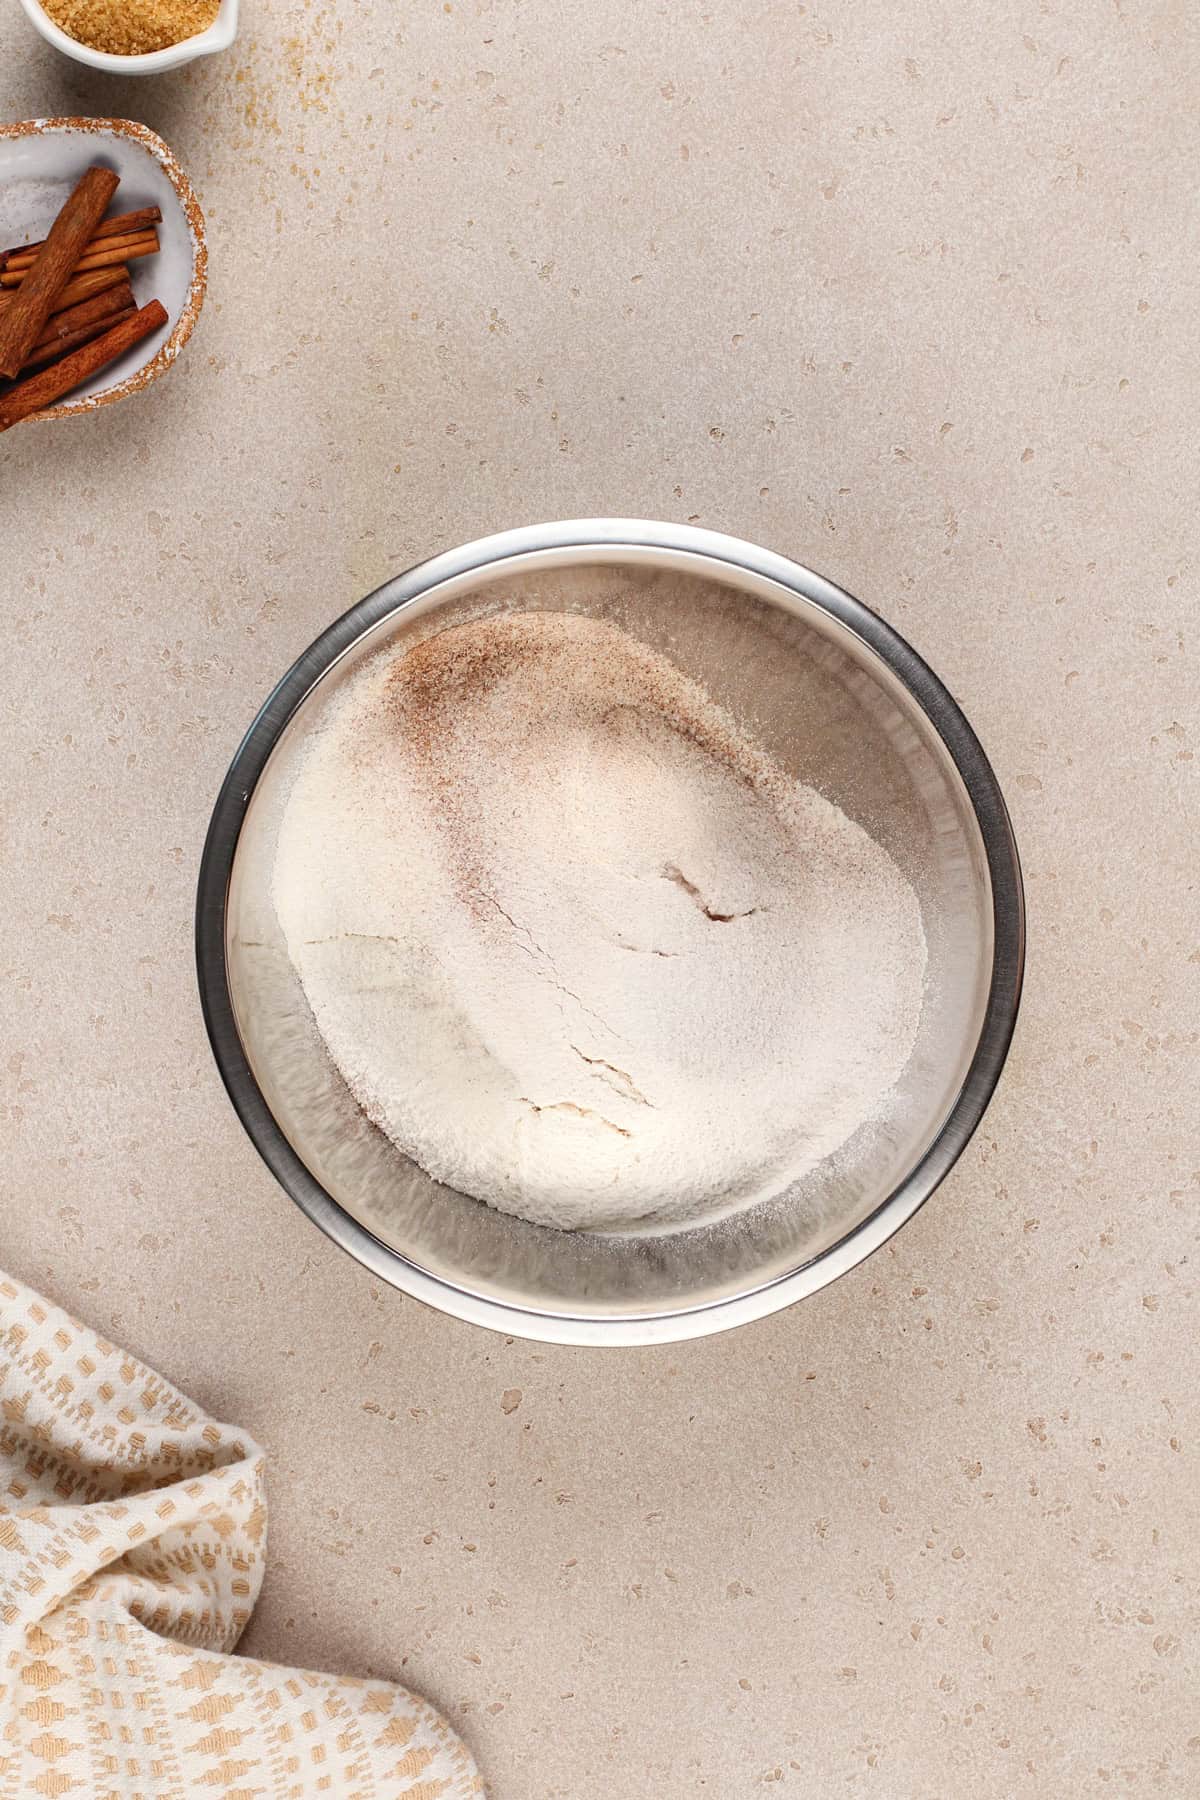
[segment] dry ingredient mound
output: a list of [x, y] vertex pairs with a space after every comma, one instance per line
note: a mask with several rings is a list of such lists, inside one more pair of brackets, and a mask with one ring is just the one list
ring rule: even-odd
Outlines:
[[330, 1054], [367, 1115], [434, 1178], [499, 1209], [551, 1227], [612, 1230], [689, 1223], [780, 1192], [832, 1153], [884, 1105], [916, 1039], [926, 953], [916, 896], [887, 853], [833, 804], [783, 772], [690, 677], [613, 624], [564, 612], [498, 614], [444, 630], [403, 654], [382, 653], [353, 678], [306, 751], [282, 813], [272, 896], [289, 951]]
[[115, 55], [132, 55], [152, 52], [179, 43], [208, 29], [217, 19], [220, 0], [42, 0], [43, 9], [65, 34], [97, 51]]

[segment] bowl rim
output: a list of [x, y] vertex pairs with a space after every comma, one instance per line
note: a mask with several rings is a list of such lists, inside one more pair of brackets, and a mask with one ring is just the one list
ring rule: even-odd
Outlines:
[[201, 32], [155, 51], [125, 55], [100, 51], [70, 36], [52, 19], [38, 0], [21, 0], [24, 12], [40, 35], [61, 53], [83, 65], [99, 71], [121, 75], [139, 75], [165, 72], [200, 57], [218, 52], [232, 44], [237, 34], [239, 0], [220, 0], [218, 14], [212, 25]]
[[[956, 1162], [983, 1117], [1006, 1060], [1018, 1013], [1024, 968], [1025, 912], [1020, 863], [1011, 821], [995, 774], [971, 726], [945, 686], [899, 633], [844, 589], [789, 558], [736, 538], [697, 527], [628, 519], [589, 519], [518, 527], [437, 555], [384, 583], [338, 618], [303, 652], [265, 700], [234, 754], [215, 803], [200, 863], [195, 920], [197, 971], [203, 1016], [220, 1076], [251, 1142], [285, 1191], [318, 1227], [376, 1275], [444, 1313], [516, 1336], [572, 1345], [641, 1345], [695, 1338], [768, 1315], [824, 1287], [877, 1249], [924, 1204]], [[963, 1084], [938, 1134], [914, 1168], [867, 1216], [830, 1247], [790, 1271], [734, 1295], [650, 1314], [605, 1318], [517, 1306], [431, 1273], [383, 1242], [342, 1208], [307, 1169], [278, 1126], [252, 1074], [236, 1027], [226, 959], [226, 908], [238, 838], [252, 794], [281, 733], [320, 679], [369, 629], [451, 579], [484, 574], [541, 552], [602, 551], [607, 561], [659, 551], [683, 554], [734, 573], [744, 571], [772, 582], [839, 621], [881, 657], [937, 731], [959, 772], [980, 832], [991, 883], [993, 922], [992, 970], [981, 1029]]]
[[169, 336], [151, 358], [118, 383], [95, 394], [63, 399], [31, 415], [31, 422], [42, 422], [91, 412], [145, 388], [168, 370], [191, 336], [206, 294], [208, 256], [204, 220], [196, 193], [168, 145], [151, 128], [132, 120], [116, 118], [56, 117], [0, 125], [0, 140], [56, 134], [124, 138], [139, 145], [159, 164], [176, 194], [192, 246], [192, 269], [183, 305]]

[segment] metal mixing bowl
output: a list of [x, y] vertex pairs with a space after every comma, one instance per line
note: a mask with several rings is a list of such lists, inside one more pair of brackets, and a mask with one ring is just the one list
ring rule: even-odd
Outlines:
[[[1017, 851], [999, 787], [975, 736], [946, 689], [902, 638], [846, 592], [784, 557], [713, 532], [642, 521], [596, 520], [521, 528], [446, 553], [390, 581], [331, 625], [282, 679], [247, 732], [218, 796], [201, 865], [196, 946], [202, 1003], [219, 1070], [249, 1136], [284, 1188], [316, 1224], [379, 1276], [450, 1314], [517, 1335], [580, 1344], [645, 1344], [714, 1332], [787, 1306], [857, 1264], [910, 1217], [953, 1165], [979, 1122], [1001, 1071], [1016, 1018], [1023, 966], [1023, 902]], [[572, 1234], [525, 1224], [433, 1182], [364, 1117], [327, 1055], [283, 944], [269, 892], [276, 829], [297, 760], [334, 693], [366, 656], [447, 624], [511, 606], [578, 611], [616, 620], [698, 679], [798, 777], [815, 786], [884, 844], [917, 890], [929, 949], [927, 993], [917, 1043], [888, 1110], [789, 1192], [701, 1229], [638, 1237]]]

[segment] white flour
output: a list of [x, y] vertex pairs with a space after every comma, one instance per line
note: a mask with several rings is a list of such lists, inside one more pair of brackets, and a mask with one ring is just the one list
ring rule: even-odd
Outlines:
[[532, 1222], [577, 1229], [685, 1222], [778, 1193], [838, 1147], [883, 1104], [916, 1039], [926, 952], [916, 896], [889, 856], [839, 809], [777, 768], [691, 680], [615, 626], [574, 614], [503, 614], [447, 630], [402, 656], [375, 658], [349, 684], [302, 762], [281, 821], [272, 894], [289, 950], [330, 1053], [366, 1113], [435, 1179]]

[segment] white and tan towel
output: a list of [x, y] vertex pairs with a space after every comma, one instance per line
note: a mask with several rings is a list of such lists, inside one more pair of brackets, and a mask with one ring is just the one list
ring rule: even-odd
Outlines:
[[483, 1795], [483, 1786], [468, 1751], [429, 1704], [393, 1684], [284, 1668], [229, 1654], [249, 1617], [262, 1582], [266, 1521], [262, 1453], [244, 1433], [210, 1420], [164, 1380], [25, 1287], [0, 1275], [0, 1800], [316, 1800], [458, 1800]]

